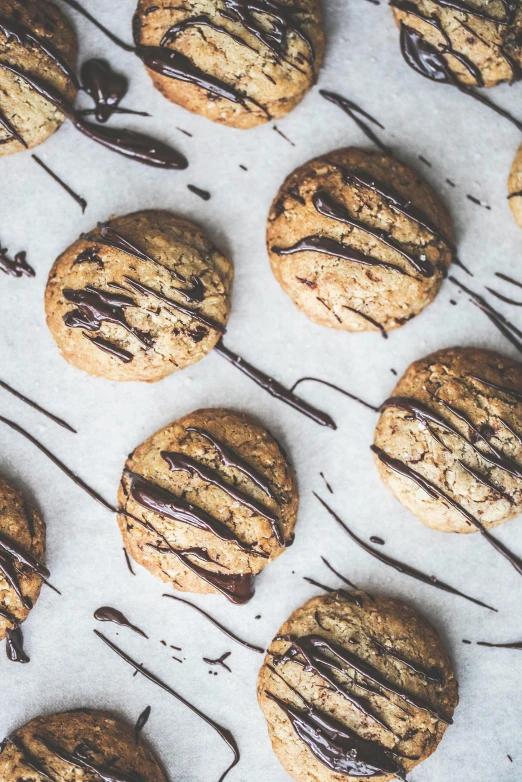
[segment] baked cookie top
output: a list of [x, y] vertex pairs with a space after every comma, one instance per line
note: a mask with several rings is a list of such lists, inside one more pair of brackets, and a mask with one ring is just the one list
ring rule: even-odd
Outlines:
[[233, 266], [195, 224], [162, 210], [146, 210], [110, 220], [72, 244], [55, 262], [50, 273], [45, 296], [47, 323], [62, 354], [68, 362], [93, 375], [121, 381], [156, 381], [203, 358], [222, 336], [229, 316]]
[[435, 630], [427, 621], [402, 602], [357, 591], [340, 591], [312, 599], [293, 613], [282, 626], [270, 646], [258, 678], [258, 700], [266, 719], [274, 752], [288, 773], [299, 782], [359, 782], [374, 776], [383, 782], [400, 778], [434, 751], [451, 721], [458, 702], [458, 689], [451, 663]]
[[297, 307], [316, 323], [338, 329], [353, 331], [385, 331], [399, 327], [419, 313], [436, 295], [453, 257], [452, 224], [447, 212], [429, 185], [423, 181], [416, 171], [388, 155], [364, 149], [343, 148], [312, 160], [295, 170], [284, 182], [270, 210], [267, 229], [267, 245], [272, 269], [278, 281]]
[[233, 602], [244, 603], [254, 595], [253, 578], [292, 542], [297, 515], [298, 497], [295, 475], [281, 447], [268, 431], [244, 414], [217, 408], [196, 410], [162, 429], [135, 449], [126, 461], [118, 496], [120, 512], [118, 520], [126, 548], [134, 560], [181, 591], [208, 593], [220, 592]]

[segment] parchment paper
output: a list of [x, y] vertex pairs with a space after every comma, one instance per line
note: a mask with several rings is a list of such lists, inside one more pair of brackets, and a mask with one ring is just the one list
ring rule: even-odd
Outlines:
[[[191, 160], [186, 172], [161, 172], [121, 158], [84, 138], [68, 123], [36, 152], [89, 202], [86, 214], [24, 153], [0, 160], [1, 204], [0, 239], [13, 253], [24, 248], [37, 272], [36, 279], [0, 277], [0, 377], [68, 420], [80, 433], [70, 435], [0, 390], [0, 411], [28, 429], [113, 503], [126, 454], [160, 427], [198, 407], [224, 405], [255, 415], [286, 445], [297, 470], [302, 498], [295, 545], [258, 577], [256, 598], [237, 609], [221, 597], [189, 597], [255, 644], [267, 644], [288, 614], [317, 592], [302, 576], [338, 585], [319, 560], [321, 553], [359, 586], [407, 600], [437, 626], [455, 663], [462, 701], [437, 753], [410, 774], [412, 782], [506, 782], [520, 778], [522, 759], [521, 715], [522, 653], [462, 644], [462, 640], [516, 641], [522, 638], [522, 578], [477, 535], [451, 536], [424, 528], [380, 483], [369, 449], [377, 416], [326, 388], [302, 387], [303, 395], [334, 415], [339, 430], [324, 429], [269, 396], [217, 355], [155, 384], [118, 384], [89, 377], [62, 360], [44, 321], [43, 296], [48, 270], [58, 254], [99, 220], [143, 208], [168, 208], [200, 223], [235, 261], [233, 308], [227, 345], [288, 384], [303, 375], [319, 375], [377, 404], [389, 394], [395, 382], [392, 367], [401, 375], [411, 361], [444, 346], [475, 345], [517, 355], [483, 315], [447, 281], [436, 301], [423, 314], [384, 341], [379, 334], [352, 335], [315, 326], [294, 308], [271, 274], [264, 245], [265, 220], [270, 203], [286, 174], [310, 158], [344, 145], [369, 143], [347, 116], [320, 97], [317, 86], [291, 115], [277, 124], [296, 146], [291, 146], [268, 125], [247, 132], [220, 127], [167, 102], [153, 88], [139, 60], [119, 50], [78, 15], [63, 8], [73, 19], [81, 40], [80, 63], [89, 56], [103, 56], [132, 79], [125, 106], [150, 111], [152, 118], [114, 117], [112, 124], [141, 129], [177, 145]], [[161, 597], [169, 589], [138, 566], [136, 578], [128, 572], [115, 519], [74, 485], [18, 434], [0, 427], [0, 470], [38, 503], [47, 523], [47, 560], [61, 597], [45, 588], [24, 629], [30, 665], [11, 664], [0, 652], [0, 737], [41, 713], [83, 706], [113, 709], [133, 722], [147, 704], [153, 707], [145, 734], [175, 782], [214, 782], [230, 761], [230, 752], [206, 724], [130, 669], [94, 636], [94, 609], [113, 604], [150, 635], [149, 641], [114, 625], [97, 626], [123, 648], [234, 733], [243, 755], [229, 782], [284, 782], [288, 777], [271, 751], [264, 720], [255, 700], [255, 681], [262, 657], [233, 644], [190, 609]], [[522, 232], [513, 221], [507, 204], [506, 178], [521, 136], [510, 124], [452, 88], [433, 84], [411, 71], [403, 61], [391, 9], [360, 0], [324, 0], [329, 43], [319, 86], [351, 98], [387, 126], [382, 136], [400, 158], [415, 165], [446, 199], [455, 220], [460, 256], [473, 269], [473, 280], [456, 268], [454, 274], [480, 292], [499, 270], [521, 279]], [[499, 608], [498, 615], [417, 582], [382, 565], [352, 544], [311, 495], [318, 490], [363, 538], [378, 534], [386, 540], [385, 551]], [[128, 41], [134, 0], [84, 1], [88, 8]], [[522, 117], [521, 84], [488, 91], [489, 96]], [[515, 519], [494, 533], [522, 554], [522, 523]], [[211, 676], [201, 657], [215, 657], [229, 650], [232, 672]], [[212, 191], [207, 204], [185, 189], [188, 182]], [[183, 664], [174, 661], [161, 640], [182, 647]], [[466, 200], [468, 192], [491, 205], [490, 212]], [[336, 493], [329, 496], [318, 472], [323, 471]], [[501, 304], [500, 308], [517, 322], [517, 312]], [[417, 160], [418, 154], [429, 159], [432, 169]]]

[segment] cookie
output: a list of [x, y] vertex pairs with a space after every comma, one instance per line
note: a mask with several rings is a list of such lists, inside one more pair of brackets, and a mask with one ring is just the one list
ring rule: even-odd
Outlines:
[[520, 227], [522, 227], [522, 144], [518, 150], [512, 165], [508, 181], [508, 201], [515, 220]]
[[119, 782], [145, 780], [149, 782], [166, 782], [166, 777], [152, 752], [140, 741], [136, 741], [133, 727], [108, 712], [88, 709], [78, 709], [35, 718], [8, 736], [0, 746], [0, 782], [13, 782], [19, 780], [51, 779], [56, 781], [103, 780], [110, 782]]
[[472, 348], [452, 348], [438, 351], [411, 365], [382, 406], [382, 413], [376, 428], [373, 449], [380, 476], [391, 491], [415, 516], [428, 526], [446, 532], [470, 533], [476, 531], [478, 522], [485, 528], [495, 527], [522, 513], [522, 365], [490, 351]]
[[402, 42], [403, 53], [409, 63], [416, 57], [404, 40], [405, 31], [411, 41], [417, 41], [442, 53], [452, 79], [468, 86], [491, 87], [503, 82], [512, 82], [522, 78], [522, 8], [519, 3], [508, 0], [408, 0], [390, 0], [395, 18], [402, 32]]
[[159, 431], [134, 450], [127, 459], [118, 494], [120, 512], [118, 520], [126, 550], [136, 562], [144, 566], [154, 575], [181, 591], [201, 593], [223, 593], [231, 602], [244, 603], [254, 595], [254, 576], [293, 542], [298, 504], [298, 495], [295, 475], [282, 448], [269, 432], [246, 415], [223, 409], [201, 409], [179, 419]]
[[385, 782], [400, 778], [436, 750], [458, 704], [458, 687], [451, 663], [434, 628], [406, 604], [386, 597], [375, 598], [362, 591], [340, 591], [312, 599], [293, 613], [282, 626], [270, 646], [258, 678], [257, 690], [259, 703], [266, 719], [273, 750], [290, 776], [299, 782], [361, 782], [371, 776]]
[[54, 4], [45, 0], [2, 0], [0, 15], [0, 157], [39, 145], [57, 130], [65, 119], [61, 111], [40, 95], [25, 81], [2, 66], [2, 62], [12, 65], [29, 75], [40, 78], [70, 104], [74, 101], [78, 88], [75, 72], [78, 44], [76, 33], [68, 21]]
[[43, 577], [49, 577], [49, 572], [43, 564], [45, 549], [45, 526], [37, 510], [25, 498], [0, 475], [0, 642], [24, 621], [38, 598]]
[[284, 182], [270, 210], [267, 229], [267, 246], [273, 273], [294, 304], [314, 322], [324, 326], [350, 331], [386, 331], [400, 327], [420, 312], [435, 298], [453, 258], [452, 225], [447, 212], [429, 185], [424, 182], [416, 171], [388, 155], [359, 148], [343, 148], [315, 159], [295, 170]]
[[146, 210], [110, 220], [72, 244], [54, 263], [49, 276], [45, 297], [47, 324], [63, 356], [68, 362], [92, 375], [119, 381], [155, 381], [202, 359], [222, 336], [229, 316], [233, 268], [231, 263], [195, 224], [162, 210]]
[[219, 123], [239, 128], [249, 128], [284, 116], [296, 106], [314, 84], [324, 56], [325, 38], [320, 0], [302, 0], [297, 4], [290, 0], [191, 0], [187, 3], [173, 4], [168, 0], [139, 0], [133, 25], [137, 53], [145, 64], [155, 87], [169, 100]]

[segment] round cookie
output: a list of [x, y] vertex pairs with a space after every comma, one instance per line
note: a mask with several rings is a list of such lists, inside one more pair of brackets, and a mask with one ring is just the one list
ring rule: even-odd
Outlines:
[[384, 782], [400, 778], [436, 750], [458, 704], [458, 687], [451, 663], [435, 630], [427, 621], [402, 602], [388, 598], [375, 598], [362, 591], [340, 591], [312, 599], [293, 613], [282, 626], [270, 646], [258, 678], [258, 699], [266, 720], [274, 752], [290, 776], [299, 782], [359, 782], [373, 776]]
[[233, 268], [231, 263], [195, 224], [162, 210], [146, 210], [110, 220], [72, 244], [54, 263], [49, 276], [45, 297], [47, 324], [63, 356], [68, 362], [92, 375], [119, 381], [156, 381], [201, 359], [211, 350], [222, 335], [229, 316]]
[[397, 498], [419, 519], [428, 526], [446, 532], [470, 533], [477, 530], [477, 522], [485, 528], [495, 527], [522, 513], [522, 365], [490, 351], [471, 348], [452, 348], [438, 351], [411, 365], [381, 408], [382, 413], [375, 431], [373, 450], [381, 478]]
[[154, 575], [181, 591], [201, 593], [221, 592], [234, 603], [246, 603], [254, 594], [254, 576], [292, 543], [297, 515], [298, 495], [295, 475], [282, 448], [269, 432], [246, 415], [223, 409], [201, 409], [187, 415], [162, 429], [135, 449], [126, 461], [118, 496], [120, 512], [118, 519], [125, 547], [134, 560], [145, 567]]
[[49, 573], [43, 564], [45, 549], [45, 525], [36, 509], [14, 488], [0, 475], [0, 642], [25, 620], [39, 595], [43, 576], [48, 577]]
[[2, 63], [10, 64], [30, 75], [37, 77], [60, 94], [67, 102], [72, 103], [76, 97], [78, 85], [74, 70], [76, 63], [78, 44], [76, 34], [69, 22], [54, 4], [45, 0], [2, 0], [0, 15], [0, 157], [37, 146], [57, 130], [65, 119], [61, 111], [41, 96], [25, 81], [5, 68]]
[[[522, 78], [522, 8], [519, 3], [505, 0], [391, 0], [390, 4], [403, 36], [408, 32], [414, 43], [417, 39], [444, 54], [444, 59], [455, 81], [467, 85], [481, 87], [491, 87], [503, 82], [512, 82]], [[413, 59], [415, 55], [410, 53], [405, 59]], [[403, 43], [403, 53], [407, 44]]]
[[84, 780], [138, 780], [150, 782], [166, 782], [166, 776], [151, 751], [140, 741], [136, 741], [133, 727], [107, 712], [88, 709], [78, 709], [56, 714], [37, 717], [8, 736], [0, 746], [0, 780], [18, 780], [49, 779], [73, 782]]
[[219, 123], [239, 128], [249, 128], [284, 116], [298, 104], [315, 82], [324, 57], [325, 39], [320, 0], [302, 0], [297, 4], [290, 0], [191, 0], [187, 3], [173, 4], [168, 0], [159, 0], [152, 4], [147, 0], [139, 0], [133, 25], [137, 53], [144, 62], [155, 86], [169, 100]]
[[343, 148], [310, 161], [294, 171], [283, 184], [270, 210], [267, 229], [267, 247], [274, 275], [297, 307], [317, 324], [349, 331], [382, 331], [398, 328], [416, 315], [435, 298], [453, 258], [452, 225], [447, 212], [429, 185], [412, 169], [391, 156], [365, 149]]
[[511, 168], [508, 180], [508, 201], [515, 220], [520, 227], [522, 227], [522, 144], [518, 149]]

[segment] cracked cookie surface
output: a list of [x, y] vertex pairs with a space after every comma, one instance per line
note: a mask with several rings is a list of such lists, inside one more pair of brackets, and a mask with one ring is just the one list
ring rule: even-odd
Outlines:
[[4, 62], [32, 76], [38, 77], [70, 103], [74, 102], [77, 92], [77, 83], [74, 75], [78, 45], [76, 34], [69, 22], [54, 4], [45, 0], [27, 0], [23, 3], [16, 0], [2, 0], [0, 11], [0, 157], [35, 147], [46, 139], [60, 127], [65, 118], [61, 111], [41, 96], [24, 80], [2, 66]]
[[384, 597], [375, 598], [360, 590], [349, 592], [341, 590], [310, 600], [290, 616], [271, 643], [259, 674], [257, 688], [259, 703], [266, 719], [274, 752], [288, 773], [299, 782], [359, 782], [373, 775], [386, 782], [403, 775], [431, 754], [439, 743], [458, 703], [458, 687], [451, 663], [435, 630], [426, 620], [402, 602]]
[[[376, 463], [382, 480], [399, 500], [423, 523], [440, 531], [466, 533], [477, 531], [476, 527], [465, 516], [469, 514], [487, 529], [497, 526], [522, 513], [522, 365], [491, 351], [471, 348], [455, 348], [438, 351], [411, 365], [384, 404], [374, 437]], [[388, 457], [396, 461], [389, 464]]]
[[92, 780], [146, 780], [150, 782], [166, 782], [166, 777], [151, 751], [143, 744], [143, 740], [136, 742], [133, 727], [108, 712], [88, 709], [78, 709], [71, 711], [37, 717], [9, 735], [0, 746], [0, 782], [12, 782], [16, 780], [51, 779], [63, 782], [85, 782]]
[[298, 495], [295, 475], [281, 447], [269, 432], [244, 414], [216, 408], [197, 410], [165, 427], [135, 449], [127, 460], [118, 495], [120, 512], [118, 519], [125, 547], [133, 559], [159, 578], [181, 591], [205, 593], [220, 592], [234, 602], [245, 602], [253, 595], [253, 577], [282, 552], [292, 542], [297, 515]]
[[155, 381], [200, 360], [212, 349], [223, 333], [229, 316], [233, 268], [231, 262], [217, 249], [197, 226], [166, 211], [148, 210], [113, 219], [72, 244], [55, 262], [50, 273], [45, 296], [47, 323], [62, 354], [68, 362], [92, 375], [120, 381]]
[[283, 289], [301, 311], [317, 324], [349, 331], [385, 331], [400, 327], [423, 310], [436, 297], [453, 256], [451, 219], [434, 192], [414, 170], [390, 156], [360, 148], [343, 148], [312, 160], [296, 170], [286, 179], [271, 207], [267, 229], [267, 246], [273, 273]]
[[290, 0], [192, 0], [176, 5], [167, 0], [139, 0], [133, 23], [135, 44], [139, 47], [155, 47], [141, 57], [150, 67], [152, 59], [173, 58], [170, 69], [175, 78], [160, 73], [157, 68], [147, 67], [154, 86], [171, 101], [216, 122], [240, 128], [247, 128], [284, 116], [298, 104], [314, 83], [323, 60], [325, 41], [320, 0], [303, 0], [297, 4]]

